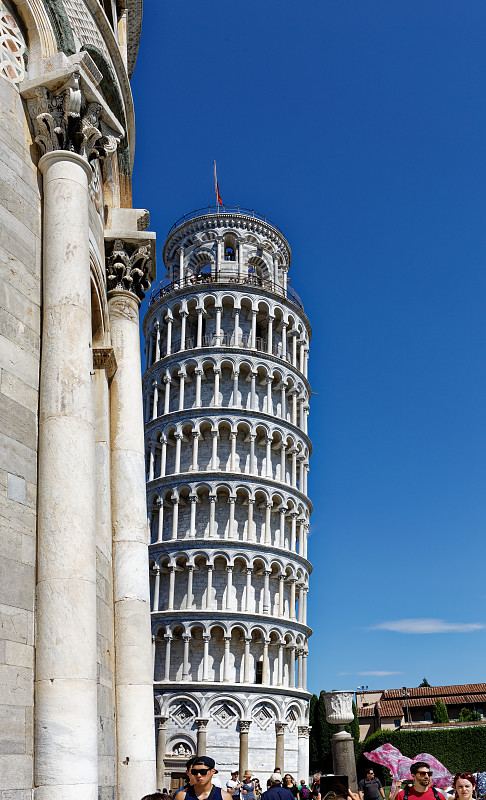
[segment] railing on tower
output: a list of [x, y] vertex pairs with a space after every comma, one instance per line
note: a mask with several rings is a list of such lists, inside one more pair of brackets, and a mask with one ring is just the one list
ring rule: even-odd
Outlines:
[[241, 214], [263, 221], [283, 234], [279, 226], [266, 216], [252, 209], [248, 209], [240, 206], [213, 206], [209, 206], [194, 210], [182, 216], [174, 222], [167, 234], [169, 236], [172, 231], [189, 220], [208, 215], [233, 214]]
[[181, 280], [175, 280], [167, 283], [162, 286], [155, 286], [150, 295], [149, 306], [156, 302], [161, 298], [171, 294], [182, 288], [190, 286], [198, 286], [204, 284], [236, 284], [257, 287], [274, 293], [288, 300], [296, 305], [303, 310], [303, 304], [301, 299], [297, 293], [289, 286], [283, 287], [273, 281], [267, 280], [255, 275], [248, 275], [244, 276], [235, 274], [231, 275], [227, 273], [218, 276], [203, 274], [189, 276]]

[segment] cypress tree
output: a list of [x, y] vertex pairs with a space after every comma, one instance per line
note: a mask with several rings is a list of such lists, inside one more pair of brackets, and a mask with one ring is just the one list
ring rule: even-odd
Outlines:
[[356, 753], [360, 738], [359, 722], [357, 712], [357, 708], [354, 700], [352, 704], [353, 712], [353, 720], [349, 727], [349, 731], [353, 737], [354, 743], [355, 753]]
[[434, 722], [439, 723], [445, 723], [449, 722], [449, 719], [446, 704], [438, 698], [432, 710], [432, 717]]
[[310, 771], [315, 773], [319, 768], [319, 757], [317, 733], [316, 715], [316, 711], [318, 703], [318, 698], [316, 694], [313, 694], [310, 701], [309, 722], [311, 729], [309, 737], [309, 763]]

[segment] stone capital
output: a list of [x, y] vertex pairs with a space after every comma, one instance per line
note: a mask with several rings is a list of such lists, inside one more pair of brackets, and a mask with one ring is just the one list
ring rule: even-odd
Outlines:
[[64, 68], [43, 75], [39, 78], [24, 82], [22, 90], [34, 131], [34, 138], [43, 155], [55, 151], [66, 151], [78, 154], [88, 162], [115, 152], [120, 138], [125, 134], [124, 130], [96, 88], [102, 77], [89, 55], [84, 53], [65, 60]]
[[249, 730], [252, 723], [252, 720], [239, 720], [239, 725], [240, 733], [249, 733]]
[[165, 730], [168, 721], [168, 717], [159, 717], [158, 720], [158, 729], [161, 730]]
[[287, 726], [287, 722], [276, 722], [275, 725], [276, 732], [277, 736], [279, 735], [283, 735]]
[[196, 722], [197, 727], [198, 731], [205, 731], [209, 722], [209, 718], [196, 718], [195, 722]]
[[299, 724], [298, 729], [298, 738], [309, 738], [309, 735], [311, 730], [311, 726], [304, 725], [300, 726]]
[[155, 238], [146, 238], [146, 234], [142, 233], [140, 237], [135, 242], [128, 239], [105, 237], [106, 249], [106, 269], [108, 290], [125, 291], [136, 295], [139, 300], [143, 300], [155, 274], [154, 253]]

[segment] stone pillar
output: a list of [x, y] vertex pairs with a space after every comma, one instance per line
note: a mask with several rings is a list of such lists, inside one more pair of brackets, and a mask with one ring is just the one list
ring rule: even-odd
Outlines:
[[239, 376], [239, 372], [235, 370], [233, 373], [233, 389], [232, 402], [232, 406], [236, 408], [239, 407], [239, 395], [238, 386]]
[[215, 521], [216, 499], [217, 499], [215, 494], [209, 494], [210, 505], [210, 509], [209, 530], [209, 538], [214, 538], [215, 532]]
[[207, 568], [207, 580], [206, 603], [206, 609], [211, 611], [212, 605], [212, 575], [214, 566], [208, 563]]
[[231, 636], [224, 636], [224, 658], [223, 673], [224, 675], [223, 679], [225, 683], [230, 681], [229, 673], [230, 661], [230, 648]]
[[248, 567], [246, 571], [246, 579], [245, 602], [245, 612], [250, 612], [251, 584], [252, 568]]
[[[98, 786], [96, 652], [95, 431], [92, 369], [88, 188], [92, 172], [87, 160], [74, 152], [54, 150], [45, 154], [39, 161], [44, 189], [43, 256], [43, 316], [40, 385], [38, 473], [37, 586], [35, 704], [35, 790], [38, 800], [69, 796], [70, 800], [96, 800]], [[144, 510], [143, 528], [146, 537], [146, 514]]]
[[239, 775], [241, 780], [245, 772], [248, 768], [248, 744], [249, 730], [252, 720], [240, 720], [239, 723], [240, 734], [239, 749]]
[[234, 341], [233, 343], [235, 347], [237, 347], [239, 342], [240, 337], [239, 326], [239, 319], [240, 309], [235, 307], [234, 312]]
[[190, 564], [186, 566], [188, 571], [187, 588], [186, 607], [188, 610], [192, 608], [193, 578], [194, 566]]
[[172, 526], [172, 540], [176, 540], [178, 532], [178, 515], [179, 507], [178, 505], [179, 501], [177, 496], [175, 497], [171, 497], [171, 501], [173, 505]]
[[269, 661], [268, 652], [269, 640], [264, 638], [263, 645], [263, 653], [262, 676], [262, 683], [267, 686], [270, 682], [270, 678]]
[[197, 334], [196, 347], [199, 348], [202, 346], [202, 328], [203, 312], [203, 308], [197, 308]]
[[269, 315], [268, 319], [267, 340], [267, 353], [272, 355], [273, 351], [273, 326], [274, 316]]
[[252, 315], [251, 322], [251, 341], [250, 346], [252, 349], [256, 349], [256, 324], [257, 310], [252, 309], [251, 314]]
[[229, 564], [226, 568], [227, 574], [226, 600], [226, 610], [231, 612], [232, 604], [232, 588], [233, 566]]
[[170, 678], [170, 672], [171, 650], [171, 645], [172, 637], [169, 635], [165, 635], [164, 637], [166, 641], [165, 663], [164, 668], [164, 680], [169, 682]]
[[175, 566], [169, 566], [169, 586], [168, 609], [169, 611], [173, 610], [174, 606], [175, 582], [175, 573], [176, 569]]
[[154, 583], [153, 606], [153, 611], [158, 613], [159, 607], [160, 583], [160, 576], [161, 572], [160, 567], [161, 566], [155, 565], [154, 570], [155, 578]]
[[[255, 501], [250, 497], [247, 502], [248, 504], [248, 519], [247, 524], [246, 541], [253, 541], [253, 507]], [[252, 443], [254, 443], [254, 439], [252, 439]]]
[[180, 349], [181, 351], [185, 350], [186, 328], [186, 321], [188, 314], [187, 310], [180, 313], [181, 319], [181, 338]]
[[210, 635], [205, 634], [203, 637], [203, 681], [209, 681], [209, 644], [211, 639]]
[[348, 775], [349, 787], [351, 791], [356, 792], [358, 788], [357, 783], [356, 765], [354, 747], [354, 741], [350, 733], [343, 730], [332, 736], [331, 741], [333, 757], [333, 769], [335, 774]]
[[311, 728], [308, 725], [298, 726], [298, 784], [302, 778], [307, 782], [309, 775], [309, 736]]
[[235, 471], [236, 453], [236, 448], [237, 432], [235, 431], [230, 433], [231, 446], [230, 461], [230, 471], [233, 472]]
[[195, 398], [195, 407], [200, 409], [201, 405], [201, 383], [203, 374], [203, 370], [197, 367], [195, 370], [196, 379]]
[[232, 539], [234, 536], [234, 528], [235, 512], [236, 496], [230, 496], [228, 501], [230, 506], [229, 511], [229, 515], [228, 534], [226, 538]]
[[196, 517], [197, 495], [192, 494], [189, 496], [190, 504], [190, 538], [196, 538]]
[[196, 718], [197, 732], [197, 756], [205, 756], [207, 747], [207, 726], [210, 719]]
[[189, 656], [190, 634], [183, 634], [182, 638], [184, 643], [183, 648], [183, 671], [182, 680], [190, 680], [190, 665]]
[[118, 760], [118, 800], [129, 800], [138, 794], [152, 793], [156, 781], [153, 706], [153, 676], [151, 652], [151, 628], [147, 564], [148, 552], [147, 548], [143, 418], [140, 386], [139, 305], [150, 282], [155, 241], [153, 233], [137, 232], [126, 236], [127, 240], [107, 240], [107, 270], [108, 302], [112, 342], [118, 366], [111, 388], [111, 439], [115, 628], [116, 712]]
[[164, 509], [164, 504], [163, 499], [159, 497], [156, 503], [159, 510], [158, 515], [157, 541], [157, 543], [162, 542], [163, 538]]
[[275, 766], [281, 768], [282, 776], [285, 772], [284, 765], [284, 739], [285, 729], [288, 723], [282, 722], [275, 723], [276, 733], [276, 743]]
[[245, 637], [244, 662], [244, 683], [250, 683], [250, 652], [251, 638]]
[[199, 432], [197, 431], [192, 431], [193, 443], [192, 471], [198, 471], [199, 467], [198, 466], [198, 454]]
[[167, 725], [168, 717], [160, 717], [158, 720], [158, 732], [156, 758], [156, 785], [158, 790], [161, 791], [164, 785], [165, 773], [165, 767], [164, 760], [166, 751], [167, 731]]

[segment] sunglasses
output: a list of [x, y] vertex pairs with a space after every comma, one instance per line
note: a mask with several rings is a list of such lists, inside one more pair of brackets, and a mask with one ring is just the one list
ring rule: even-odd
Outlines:
[[415, 775], [427, 776], [431, 776], [433, 775], [433, 771], [419, 771], [415, 773], [417, 774]]
[[195, 776], [199, 774], [203, 776], [204, 776], [209, 772], [209, 768], [194, 768], [196, 769], [191, 769], [191, 774]]

